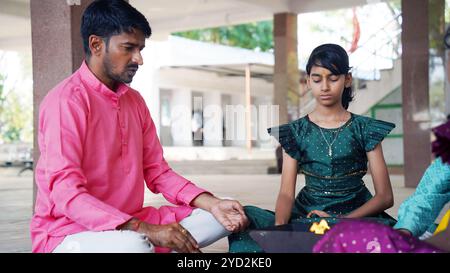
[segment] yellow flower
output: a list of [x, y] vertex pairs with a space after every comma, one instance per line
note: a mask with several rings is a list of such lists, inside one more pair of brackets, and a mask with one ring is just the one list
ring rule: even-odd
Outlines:
[[316, 234], [323, 235], [326, 231], [330, 229], [330, 228], [326, 220], [324, 219], [323, 219], [319, 222], [321, 223], [314, 222], [310, 228], [310, 232], [314, 232]]

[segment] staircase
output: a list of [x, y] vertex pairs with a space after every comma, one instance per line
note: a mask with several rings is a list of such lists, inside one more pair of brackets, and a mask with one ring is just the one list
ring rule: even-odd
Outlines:
[[[380, 77], [378, 80], [364, 81], [354, 78], [354, 99], [350, 105], [348, 110], [356, 114], [362, 115], [368, 112], [371, 108], [382, 100], [393, 91], [397, 89], [401, 84], [401, 59], [397, 59], [393, 61], [393, 68], [380, 70]], [[312, 112], [316, 105], [316, 101], [310, 91], [301, 98], [303, 101], [300, 112], [300, 117]]]
[[[352, 68], [353, 76], [353, 80], [354, 100], [351, 102], [348, 110], [356, 114], [363, 115], [367, 113], [372, 107], [381, 101], [387, 96], [401, 86], [401, 54], [399, 49], [401, 32], [399, 20], [401, 13], [394, 15], [388, 22], [377, 30], [362, 44], [357, 47], [359, 51], [363, 50], [370, 52], [369, 56], [364, 60]], [[393, 66], [389, 69], [374, 70], [374, 75], [369, 77], [374, 80], [361, 80], [366, 76], [357, 75], [361, 73], [373, 62], [373, 58], [389, 59]], [[310, 90], [303, 92], [300, 96], [300, 117], [312, 112], [316, 105], [316, 102]], [[387, 52], [387, 50], [393, 53], [391, 56], [383, 56], [382, 52]], [[374, 76], [379, 72], [379, 77]], [[375, 49], [371, 48], [373, 44]]]
[[366, 113], [375, 105], [381, 101], [393, 91], [397, 89], [401, 84], [401, 59], [397, 59], [393, 61], [393, 67], [389, 69], [380, 70], [380, 80], [369, 81], [363, 86], [366, 88], [355, 89], [355, 96], [353, 101], [349, 107], [349, 111], [361, 115]]

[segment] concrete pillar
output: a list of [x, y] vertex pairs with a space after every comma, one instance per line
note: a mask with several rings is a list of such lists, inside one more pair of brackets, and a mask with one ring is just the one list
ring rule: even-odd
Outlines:
[[291, 120], [298, 118], [300, 112], [299, 109], [299, 80], [298, 57], [297, 46], [298, 48], [297, 33], [297, 14], [289, 13], [274, 14], [274, 51], [275, 57], [274, 80], [274, 104], [279, 105], [280, 115], [280, 123], [285, 123]]
[[174, 146], [192, 146], [193, 142], [192, 135], [192, 94], [191, 90], [187, 89], [176, 89], [172, 90], [171, 113], [171, 132]]
[[406, 187], [416, 187], [431, 161], [430, 127], [429, 94], [429, 56], [428, 1], [418, 0], [402, 0], [402, 58], [402, 89], [403, 111], [404, 153], [404, 174]]
[[203, 134], [204, 140], [204, 146], [222, 146], [223, 134], [223, 123], [221, 101], [221, 92], [205, 92], [203, 96], [203, 104], [204, 130]]
[[[37, 141], [38, 129], [39, 105], [47, 93], [49, 91], [61, 81], [72, 74], [81, 65], [84, 55], [80, 30], [82, 12], [93, 0], [81, 0], [79, 5], [75, 4], [70, 4], [66, 1], [56, 0], [40, 0], [38, 1], [30, 1], [30, 8], [32, 36], [33, 85], [34, 127], [34, 162], [37, 163], [39, 156], [38, 139]], [[34, 183], [33, 195], [35, 200], [36, 192], [36, 187]], [[68, 1], [75, 3], [78, 1]]]

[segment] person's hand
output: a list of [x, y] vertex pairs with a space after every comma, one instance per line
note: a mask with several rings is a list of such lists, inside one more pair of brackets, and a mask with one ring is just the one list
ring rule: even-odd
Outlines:
[[182, 253], [200, 253], [199, 247], [197, 243], [190, 233], [185, 229], [178, 223], [174, 223], [163, 225], [153, 225], [142, 222], [138, 231], [146, 235], [151, 243], [156, 246], [166, 247]]
[[219, 222], [229, 231], [234, 232], [238, 232], [243, 230], [247, 227], [249, 223], [248, 219], [245, 214], [244, 210], [242, 206], [238, 201], [232, 200], [226, 200], [220, 199], [212, 205], [210, 211]]
[[287, 224], [287, 222], [282, 221], [284, 222], [279, 221], [275, 221], [275, 226], [278, 226]]
[[311, 211], [307, 214], [307, 218], [311, 218], [313, 214], [314, 215], [317, 215], [318, 217], [327, 218], [325, 217], [330, 217], [332, 216], [327, 213], [323, 211], [317, 210], [313, 210]]
[[402, 233], [407, 235], [412, 236], [412, 234], [409, 230], [405, 229], [398, 229], [399, 232], [403, 232]]

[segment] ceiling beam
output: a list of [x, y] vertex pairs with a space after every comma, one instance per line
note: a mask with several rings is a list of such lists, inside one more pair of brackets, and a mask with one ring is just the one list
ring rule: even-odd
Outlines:
[[303, 13], [323, 11], [338, 9], [350, 8], [356, 6], [360, 6], [369, 4], [386, 2], [390, 0], [348, 0], [330, 1], [304, 0], [290, 0], [290, 7], [292, 12], [297, 13]]
[[29, 2], [23, 2], [8, 0], [2, 0], [0, 12], [0, 14], [4, 14], [17, 17], [30, 19], [30, 7]]
[[266, 11], [270, 11], [273, 15], [274, 13], [289, 12], [290, 10], [290, 0], [279, 0], [275, 1], [271, 0], [234, 0], [237, 4], [241, 3]]
[[150, 21], [152, 28], [157, 32], [171, 33], [174, 32], [191, 30], [200, 29], [223, 26], [240, 24], [252, 22], [272, 19], [272, 13], [259, 10], [244, 10], [241, 8], [232, 10], [224, 12], [218, 12], [203, 14], [189, 14], [181, 18], [180, 17], [174, 18], [169, 18], [162, 20], [156, 20]]

